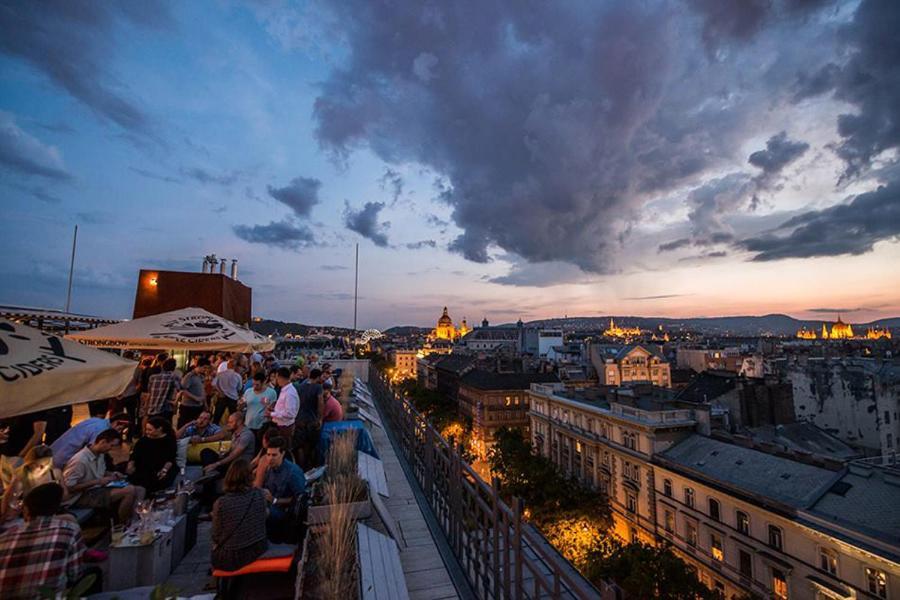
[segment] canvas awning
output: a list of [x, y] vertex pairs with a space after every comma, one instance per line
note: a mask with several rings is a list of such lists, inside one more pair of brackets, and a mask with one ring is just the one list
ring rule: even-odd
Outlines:
[[115, 396], [125, 389], [134, 373], [136, 363], [96, 349], [4, 319], [0, 319], [0, 419], [70, 404]]
[[111, 348], [158, 350], [184, 349], [198, 351], [224, 351], [245, 353], [272, 350], [275, 345], [273, 341], [259, 334], [200, 308], [194, 307], [163, 313], [71, 334], [66, 337], [91, 346]]

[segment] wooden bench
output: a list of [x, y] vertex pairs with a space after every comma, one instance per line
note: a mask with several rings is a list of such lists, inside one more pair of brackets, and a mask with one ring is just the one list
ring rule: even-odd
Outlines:
[[357, 452], [358, 457], [357, 464], [359, 477], [368, 482], [371, 490], [385, 497], [390, 497], [382, 461], [362, 452]]
[[408, 599], [409, 595], [397, 545], [392, 539], [360, 523], [357, 527], [357, 538], [360, 572], [361, 599], [366, 600], [399, 600]]

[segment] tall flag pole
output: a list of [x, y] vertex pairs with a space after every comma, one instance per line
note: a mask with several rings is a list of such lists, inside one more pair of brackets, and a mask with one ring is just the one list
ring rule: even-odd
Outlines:
[[355, 338], [357, 329], [357, 320], [358, 298], [358, 277], [359, 255], [359, 245], [357, 242], [355, 250], [355, 275], [354, 298], [353, 332]]
[[71, 295], [72, 291], [73, 281], [74, 266], [76, 250], [78, 226], [75, 224], [74, 232], [70, 264], [70, 268], [68, 280], [68, 284], [67, 297], [65, 307], [65, 312], [68, 314], [70, 310]]

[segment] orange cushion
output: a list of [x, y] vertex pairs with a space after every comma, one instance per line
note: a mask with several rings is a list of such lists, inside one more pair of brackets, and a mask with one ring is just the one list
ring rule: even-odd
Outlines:
[[280, 572], [289, 572], [294, 557], [290, 555], [288, 556], [259, 559], [235, 571], [228, 571], [217, 569], [213, 570], [213, 577], [228, 577], [245, 575], [257, 573]]

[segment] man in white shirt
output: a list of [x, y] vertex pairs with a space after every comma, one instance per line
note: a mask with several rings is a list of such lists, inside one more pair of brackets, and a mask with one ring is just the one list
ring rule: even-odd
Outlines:
[[267, 408], [267, 412], [276, 426], [280, 435], [290, 442], [293, 438], [293, 430], [296, 417], [299, 410], [299, 397], [296, 389], [292, 383], [290, 370], [286, 367], [280, 367], [276, 372], [276, 381], [280, 388], [280, 393], [273, 408]]

